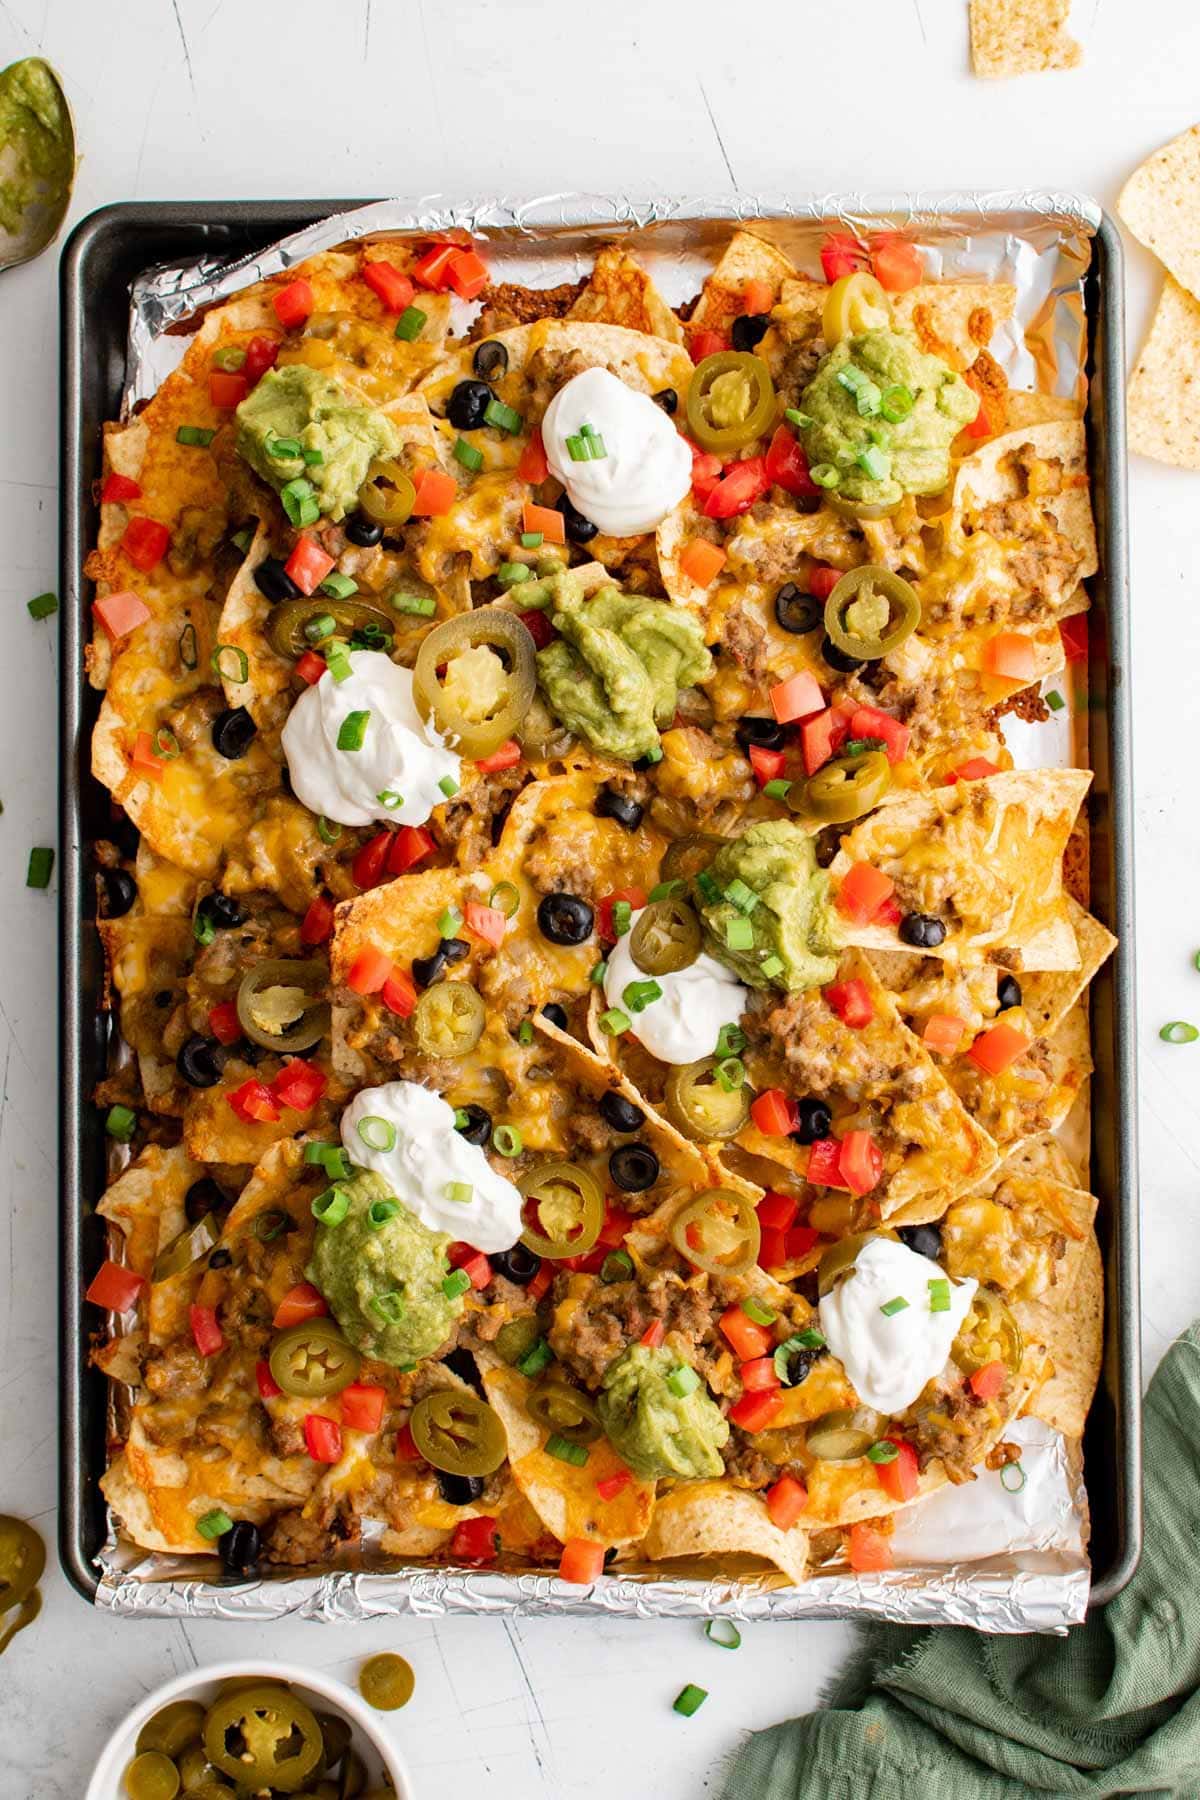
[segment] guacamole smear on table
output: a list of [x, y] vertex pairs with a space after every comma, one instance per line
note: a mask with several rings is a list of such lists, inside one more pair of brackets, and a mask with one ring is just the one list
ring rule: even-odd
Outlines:
[[373, 460], [396, 456], [402, 444], [392, 421], [336, 380], [302, 363], [268, 370], [237, 408], [237, 452], [266, 481], [279, 491], [298, 479], [308, 482], [321, 514], [337, 522], [356, 507], [358, 494]]
[[895, 330], [879, 329], [843, 339], [823, 359], [801, 398], [800, 409], [810, 421], [801, 431], [810, 466], [837, 496], [855, 503], [888, 506], [899, 502], [905, 494], [926, 495], [942, 491], [949, 479], [951, 441], [976, 417], [980, 398], [942, 359], [920, 350], [911, 340]]
[[693, 1479], [722, 1475], [725, 1468], [719, 1451], [729, 1438], [729, 1424], [702, 1382], [684, 1395], [675, 1394], [667, 1379], [682, 1366], [680, 1358], [665, 1346], [652, 1348], [634, 1342], [606, 1368], [596, 1406], [608, 1438], [633, 1473], [644, 1481], [662, 1478]]
[[548, 578], [551, 597], [547, 617], [560, 636], [537, 655], [538, 679], [550, 707], [564, 724], [602, 754], [632, 762], [659, 749], [659, 733], [674, 720], [679, 692], [711, 673], [711, 662], [700, 623], [686, 612], [661, 601], [623, 593], [616, 586], [604, 586], [592, 598], [583, 598], [569, 573]]
[[43, 210], [44, 244], [49, 242], [62, 218], [70, 196], [75, 167], [74, 135], [65, 98], [49, 65], [40, 58], [32, 57], [13, 63], [0, 71], [0, 231], [15, 237], [21, 233], [27, 211], [36, 206]]
[[[399, 1365], [429, 1356], [446, 1341], [462, 1308], [462, 1297], [448, 1298], [441, 1286], [449, 1270], [447, 1251], [450, 1235], [432, 1232], [407, 1209], [395, 1201], [382, 1177], [365, 1172], [336, 1185], [349, 1199], [349, 1210], [337, 1226], [318, 1225], [312, 1257], [305, 1274], [320, 1290], [347, 1339], [359, 1351], [381, 1361]], [[393, 1202], [399, 1209], [377, 1224], [371, 1222], [370, 1207], [379, 1202]]]
[[800, 826], [790, 821], [767, 821], [753, 825], [723, 847], [695, 880], [694, 891], [711, 951], [746, 983], [760, 989], [772, 984], [793, 992], [831, 981], [837, 971], [838, 951], [828, 897], [828, 876], [817, 867], [812, 839]]

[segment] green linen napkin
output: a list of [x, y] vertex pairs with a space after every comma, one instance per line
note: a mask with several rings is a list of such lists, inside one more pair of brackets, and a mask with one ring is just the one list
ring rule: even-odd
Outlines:
[[1065, 1636], [989, 1636], [960, 1627], [867, 1626], [856, 1655], [837, 1681], [824, 1709], [752, 1736], [732, 1766], [721, 1800], [1010, 1800], [1030, 1794], [1200, 1796], [1200, 1343], [1200, 1320], [1170, 1347], [1148, 1390], [1145, 1423], [1145, 1538], [1140, 1567], [1121, 1595]]

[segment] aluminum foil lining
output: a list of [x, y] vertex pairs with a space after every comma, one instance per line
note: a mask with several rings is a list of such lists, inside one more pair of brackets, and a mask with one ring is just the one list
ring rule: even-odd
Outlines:
[[[99, 1558], [98, 1606], [127, 1616], [269, 1620], [290, 1616], [345, 1623], [394, 1614], [602, 1614], [654, 1618], [727, 1616], [740, 1621], [868, 1617], [917, 1625], [953, 1623], [992, 1633], [1059, 1632], [1083, 1619], [1088, 1604], [1087, 1502], [1078, 1447], [1035, 1419], [1018, 1421], [1005, 1435], [1021, 1445], [1023, 1486], [1010, 1492], [996, 1471], [939, 1492], [897, 1516], [894, 1571], [868, 1576], [818, 1567], [801, 1587], [755, 1565], [715, 1570], [689, 1563], [643, 1569], [619, 1564], [594, 1588], [576, 1588], [547, 1573], [430, 1566], [371, 1566], [369, 1535], [362, 1565], [236, 1584], [222, 1579], [217, 1564], [144, 1552], [111, 1534]], [[253, 283], [285, 271], [308, 257], [365, 235], [461, 233], [485, 241], [489, 266], [501, 280], [545, 288], [585, 276], [600, 245], [618, 236], [647, 266], [670, 304], [694, 296], [736, 224], [749, 225], [779, 245], [801, 269], [818, 275], [820, 242], [827, 231], [902, 230], [920, 245], [931, 277], [1013, 283], [1016, 311], [989, 346], [1014, 386], [1083, 398], [1087, 344], [1083, 289], [1101, 209], [1088, 196], [1049, 192], [630, 199], [559, 193], [526, 201], [449, 199], [440, 195], [383, 201], [324, 217], [284, 240], [229, 262], [213, 258], [152, 269], [133, 283], [124, 413], [147, 401], [180, 360], [204, 313]], [[451, 329], [463, 330], [479, 306], [455, 301]], [[1068, 761], [1042, 744], [1032, 763]]]

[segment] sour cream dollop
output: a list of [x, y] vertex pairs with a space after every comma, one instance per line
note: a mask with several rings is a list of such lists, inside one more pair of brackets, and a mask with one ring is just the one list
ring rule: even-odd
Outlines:
[[[522, 1195], [513, 1184], [493, 1170], [481, 1148], [471, 1143], [454, 1127], [454, 1111], [443, 1098], [415, 1082], [397, 1081], [361, 1090], [346, 1108], [341, 1121], [342, 1142], [351, 1162], [380, 1176], [398, 1200], [432, 1230], [446, 1232], [488, 1254], [510, 1248], [522, 1233]], [[470, 1198], [454, 1198], [451, 1191], [461, 1194], [469, 1188]]]
[[[648, 396], [633, 389], [604, 368], [592, 368], [574, 377], [553, 398], [542, 421], [542, 435], [550, 471], [566, 488], [572, 505], [605, 534], [624, 537], [653, 531], [691, 489], [692, 459], [687, 445], [663, 410]], [[598, 459], [576, 460], [569, 454], [568, 439], [581, 437], [584, 426], [591, 426], [607, 453]]]
[[[978, 1284], [974, 1279], [952, 1280], [936, 1263], [892, 1239], [874, 1238], [859, 1253], [853, 1268], [819, 1303], [820, 1324], [831, 1351], [839, 1358], [861, 1402], [888, 1415], [903, 1411], [915, 1400], [928, 1381], [945, 1367], [953, 1341], [968, 1312]], [[947, 1311], [931, 1312], [930, 1280], [949, 1282], [950, 1305]], [[906, 1307], [885, 1313], [882, 1309], [897, 1298], [907, 1302]]]
[[[298, 698], [284, 726], [282, 744], [295, 796], [311, 811], [346, 826], [368, 826], [376, 820], [421, 825], [447, 796], [438, 783], [448, 776], [456, 785], [460, 778], [460, 758], [419, 715], [413, 696], [413, 674], [377, 650], [349, 652], [351, 673], [339, 684], [328, 671]], [[351, 713], [367, 713], [359, 749], [338, 749], [338, 736]]]
[[[650, 977], [634, 963], [630, 945], [633, 930], [641, 911], [632, 914], [630, 931], [620, 938], [608, 956], [603, 989], [609, 1006], [625, 1011], [631, 1019], [631, 1033], [658, 1059], [669, 1064], [688, 1064], [713, 1054], [722, 1026], [738, 1023], [749, 1000], [748, 990], [721, 963], [703, 951], [693, 963], [682, 970]], [[649, 1002], [641, 1013], [634, 1013], [622, 997], [627, 984], [655, 979], [662, 990], [662, 997]]]

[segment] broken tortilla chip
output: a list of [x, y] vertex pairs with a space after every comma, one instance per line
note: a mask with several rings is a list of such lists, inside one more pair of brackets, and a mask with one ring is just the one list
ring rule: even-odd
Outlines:
[[784, 1532], [774, 1525], [760, 1496], [716, 1480], [683, 1484], [661, 1498], [650, 1527], [639, 1547], [646, 1558], [654, 1562], [707, 1557], [720, 1558], [729, 1554], [760, 1558], [778, 1568], [794, 1584], [805, 1579], [808, 1559], [808, 1534], [798, 1526]]
[[1118, 198], [1117, 211], [1128, 228], [1162, 263], [1174, 279], [1194, 297], [1200, 297], [1200, 124], [1180, 134], [1145, 160], [1128, 179]]
[[1191, 469], [1200, 467], [1200, 303], [1168, 273], [1149, 332], [1131, 376], [1128, 391], [1129, 449], [1160, 462]]
[[1082, 60], [1082, 47], [1066, 32], [1071, 0], [970, 0], [970, 28], [972, 67], [975, 75], [986, 79], [1011, 77], [1027, 73], [1076, 67]]

